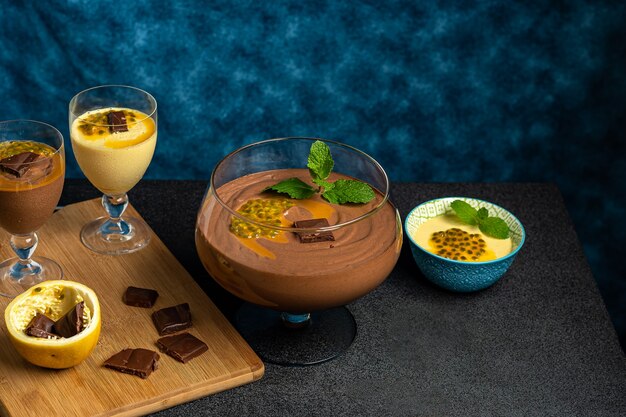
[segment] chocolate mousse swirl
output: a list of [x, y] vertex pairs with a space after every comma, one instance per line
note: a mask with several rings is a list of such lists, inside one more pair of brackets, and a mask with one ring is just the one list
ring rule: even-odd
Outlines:
[[[395, 228], [395, 217], [388, 213], [387, 215], [377, 216], [376, 221], [371, 217], [333, 231], [335, 238], [332, 248], [337, 249], [332, 255], [326, 252], [331, 247], [327, 244], [303, 245], [299, 243], [299, 239], [293, 233], [282, 232], [287, 241], [262, 238], [257, 239], [258, 243], [280, 257], [280, 265], [293, 275], [301, 272], [302, 256], [313, 257], [323, 256], [324, 266], [316, 267], [321, 274], [326, 268], [334, 269], [370, 256], [371, 251], [377, 252], [376, 246], [383, 250], [394, 242], [394, 237], [387, 231]], [[306, 179], [308, 174], [305, 169], [270, 171], [246, 176], [220, 187], [217, 192], [221, 199], [232, 208], [236, 209], [252, 199], [267, 198], [273, 194], [260, 192], [267, 186], [293, 176]], [[315, 213], [309, 213], [301, 204], [311, 201], [330, 206], [331, 213], [327, 218], [330, 225], [345, 223], [371, 211], [380, 203], [382, 197], [378, 192], [376, 198], [369, 203], [359, 204], [331, 205], [318, 194], [307, 200], [290, 200], [296, 205], [286, 211], [286, 218], [293, 220], [301, 220], [315, 218]], [[229, 224], [231, 215], [225, 210], [219, 217], [213, 231], [215, 240], [223, 244], [226, 254], [242, 244], [228, 232], [228, 228], [218, 227], [218, 223]], [[258, 254], [252, 253], [247, 254], [243, 253], [240, 256], [255, 264], [259, 261], [264, 268], [271, 270], [276, 267], [276, 260], [256, 260]], [[336, 173], [332, 180], [348, 177]], [[297, 211], [299, 215], [294, 216], [291, 211]], [[385, 235], [391, 236], [385, 241]]]
[[[276, 239], [262, 238], [253, 240], [276, 257], [264, 256], [246, 246], [242, 239], [229, 230], [232, 214], [213, 198], [207, 198], [199, 216], [196, 242], [201, 259], [213, 277], [223, 286], [240, 297], [252, 302], [270, 307], [306, 311], [343, 304], [352, 300], [376, 287], [392, 269], [399, 254], [402, 237], [395, 208], [388, 202], [377, 212], [356, 222], [333, 230], [334, 241], [323, 241], [303, 244], [295, 233], [283, 232]], [[261, 192], [264, 188], [286, 178], [297, 177], [303, 180], [308, 179], [308, 172], [305, 168], [267, 171], [241, 177], [220, 187], [216, 192], [223, 201], [235, 210], [251, 199], [268, 198], [268, 193]], [[331, 226], [352, 220], [372, 211], [384, 198], [377, 191], [375, 199], [365, 204], [331, 205], [318, 194], [307, 200], [328, 207], [331, 213], [327, 216], [319, 216], [304, 209], [305, 200], [292, 200], [296, 205], [285, 212], [288, 220], [299, 220], [326, 217]], [[297, 298], [301, 291], [301, 285], [308, 285], [310, 289], [306, 297]], [[333, 174], [331, 180], [349, 177], [339, 174]]]

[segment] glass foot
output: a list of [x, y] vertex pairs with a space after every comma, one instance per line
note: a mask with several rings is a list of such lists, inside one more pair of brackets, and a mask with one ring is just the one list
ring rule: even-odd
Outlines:
[[26, 264], [19, 263], [17, 258], [8, 259], [0, 264], [0, 296], [13, 298], [23, 292], [27, 289], [43, 281], [63, 279], [63, 269], [54, 261], [44, 257], [33, 257], [30, 263]]
[[108, 255], [120, 255], [135, 252], [143, 248], [149, 244], [151, 236], [149, 227], [143, 220], [133, 217], [126, 217], [117, 221], [113, 221], [108, 217], [101, 217], [89, 223], [82, 228], [80, 236], [83, 243], [86, 247], [95, 252]]
[[298, 321], [297, 317], [302, 318], [307, 315], [286, 315], [296, 318], [295, 322], [285, 320], [285, 314], [269, 309], [256, 306], [245, 302], [236, 314], [235, 326], [256, 353], [266, 362], [287, 366], [303, 366], [319, 364], [335, 358], [342, 354], [352, 343], [356, 335], [356, 323], [350, 311], [344, 307], [339, 307], [311, 313], [310, 320]]

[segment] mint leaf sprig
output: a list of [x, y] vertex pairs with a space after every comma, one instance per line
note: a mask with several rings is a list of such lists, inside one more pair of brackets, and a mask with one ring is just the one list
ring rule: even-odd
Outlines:
[[451, 203], [452, 210], [454, 210], [458, 218], [464, 223], [471, 225], [478, 225], [480, 231], [484, 233], [487, 236], [498, 239], [505, 239], [509, 237], [509, 227], [503, 219], [495, 216], [489, 216], [488, 210], [484, 207], [477, 210], [467, 203], [461, 200], [456, 200]]
[[327, 181], [334, 166], [334, 162], [329, 147], [323, 142], [318, 140], [313, 143], [310, 149], [307, 166], [313, 183], [319, 186], [317, 189], [297, 178], [290, 178], [282, 181], [276, 184], [265, 188], [263, 191], [272, 190], [281, 193], [287, 193], [291, 198], [298, 199], [304, 199], [309, 198], [317, 192], [321, 192], [322, 197], [333, 204], [358, 203], [366, 203], [372, 200], [375, 196], [373, 189], [367, 184], [357, 180], [345, 179], [339, 179], [333, 182]]

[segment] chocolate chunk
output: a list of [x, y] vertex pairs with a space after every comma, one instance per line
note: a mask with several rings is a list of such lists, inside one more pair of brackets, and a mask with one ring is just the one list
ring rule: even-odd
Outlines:
[[19, 178], [31, 181], [34, 181], [49, 174], [52, 169], [52, 159], [32, 152], [24, 152], [19, 154], [0, 160], [0, 170], [15, 178]]
[[41, 155], [31, 152], [24, 152], [0, 160], [0, 169], [18, 178], [22, 177], [29, 169], [35, 165], [37, 165], [32, 163], [46, 158]]
[[126, 117], [123, 111], [114, 111], [107, 114], [108, 123], [110, 132], [112, 133], [128, 131]]
[[54, 321], [43, 314], [37, 313], [29, 323], [26, 328], [25, 331], [26, 334], [33, 337], [44, 338], [58, 338], [58, 335], [53, 333], [53, 326], [55, 323]]
[[77, 334], [84, 329], [83, 323], [84, 301], [78, 303], [61, 318], [53, 325], [53, 332], [61, 336], [68, 338]]
[[[298, 236], [301, 243], [311, 243], [327, 241], [334, 241], [335, 239], [333, 233], [330, 231], [321, 231], [317, 232], [295, 232]], [[299, 220], [294, 222], [294, 227], [299, 228], [313, 228], [328, 227], [329, 225], [327, 218], [317, 218], [319, 219]]]
[[164, 335], [174, 333], [192, 326], [190, 308], [188, 303], [184, 303], [178, 305], [161, 309], [152, 313], [152, 318], [159, 335]]
[[41, 157], [33, 162], [22, 176], [21, 179], [26, 180], [32, 183], [49, 175], [53, 168], [53, 163], [51, 158], [45, 157]]
[[164, 352], [180, 362], [185, 363], [207, 351], [208, 347], [205, 343], [189, 333], [186, 332], [170, 336], [166, 336], [157, 340], [157, 346]]
[[148, 289], [129, 286], [125, 292], [123, 296], [123, 302], [127, 305], [131, 306], [147, 308], [151, 308], [154, 304], [159, 295], [157, 291], [152, 289]]
[[158, 368], [158, 360], [160, 359], [160, 355], [156, 352], [147, 349], [138, 348], [134, 349], [125, 349], [114, 355], [104, 362], [105, 367], [121, 372], [138, 376], [144, 379], [148, 377], [152, 372]]

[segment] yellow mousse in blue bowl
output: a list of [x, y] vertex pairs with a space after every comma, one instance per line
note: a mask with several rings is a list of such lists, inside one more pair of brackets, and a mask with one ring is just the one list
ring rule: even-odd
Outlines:
[[424, 276], [433, 283], [448, 290], [459, 292], [470, 292], [484, 289], [492, 285], [505, 274], [525, 242], [525, 231], [520, 221], [511, 213], [498, 205], [479, 199], [464, 197], [446, 197], [429, 201], [416, 206], [408, 215], [405, 221], [405, 229], [414, 259]]

